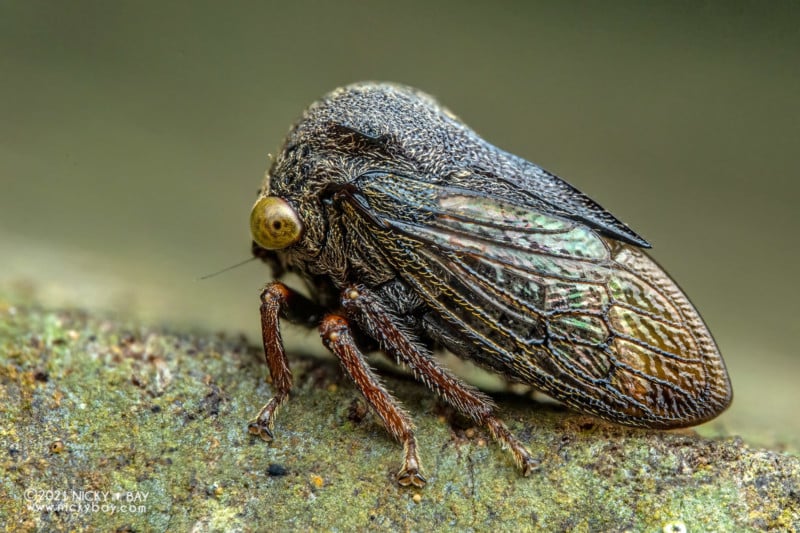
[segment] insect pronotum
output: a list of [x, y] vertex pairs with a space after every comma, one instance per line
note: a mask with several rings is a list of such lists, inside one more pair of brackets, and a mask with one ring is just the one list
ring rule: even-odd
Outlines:
[[310, 300], [276, 280], [261, 292], [261, 332], [275, 395], [249, 424], [250, 432], [272, 440], [275, 414], [290, 392], [292, 378], [280, 335], [279, 318], [318, 328], [322, 339], [391, 434], [403, 444], [403, 462], [396, 478], [401, 485], [425, 485], [412, 420], [370, 368], [362, 352], [377, 347], [412, 370], [413, 376], [455, 409], [483, 427], [508, 450], [526, 476], [538, 463], [500, 419], [490, 398], [447, 371], [431, 353], [442, 347], [511, 381], [529, 384], [574, 408], [625, 425], [655, 428], [691, 426], [715, 417], [728, 406], [733, 396], [724, 363], [711, 335], [695, 308], [671, 278], [642, 250], [650, 244], [590, 198], [542, 168], [487, 143], [431, 97], [412, 88], [391, 84], [363, 83], [337, 89], [309, 107], [291, 131], [269, 170], [251, 215], [252, 253], [272, 266], [277, 280], [286, 272], [298, 273], [309, 287]]

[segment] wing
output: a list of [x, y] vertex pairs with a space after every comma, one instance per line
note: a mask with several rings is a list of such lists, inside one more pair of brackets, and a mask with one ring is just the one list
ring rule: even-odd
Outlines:
[[536, 201], [526, 202], [524, 195], [506, 195], [483, 177], [462, 172], [455, 178], [434, 183], [407, 175], [371, 171], [352, 182], [343, 204], [344, 213], [355, 223], [349, 226], [367, 240], [431, 308], [435, 329], [447, 332], [445, 343], [455, 352], [512, 379], [528, 383], [571, 406], [626, 425], [667, 428], [693, 425], [717, 416], [730, 403], [732, 392], [721, 355], [697, 311], [669, 276], [638, 247], [603, 236], [580, 217], [571, 218]]

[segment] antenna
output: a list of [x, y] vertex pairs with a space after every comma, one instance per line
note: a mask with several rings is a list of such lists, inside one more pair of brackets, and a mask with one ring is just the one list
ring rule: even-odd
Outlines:
[[200, 280], [205, 280], [226, 272], [235, 268], [237, 268], [257, 259], [259, 259], [254, 256], [233, 265], [224, 268], [218, 271], [203, 276], [197, 279]]

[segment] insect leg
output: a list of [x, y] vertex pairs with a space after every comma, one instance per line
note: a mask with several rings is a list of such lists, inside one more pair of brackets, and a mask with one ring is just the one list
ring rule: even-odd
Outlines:
[[376, 339], [387, 353], [411, 369], [415, 378], [437, 394], [441, 398], [458, 411], [489, 430], [490, 434], [504, 446], [509, 448], [517, 465], [522, 469], [524, 475], [528, 475], [540, 464], [494, 413], [495, 407], [489, 397], [454, 376], [437, 362], [428, 351], [405, 330], [397, 326], [397, 320], [364, 286], [352, 285], [343, 290], [342, 304], [345, 310], [353, 316], [367, 333]]
[[279, 407], [287, 398], [292, 385], [292, 376], [283, 345], [280, 329], [279, 317], [284, 317], [293, 322], [305, 323], [311, 326], [318, 322], [321, 312], [317, 305], [280, 282], [275, 281], [266, 286], [260, 294], [261, 303], [260, 309], [262, 336], [266, 360], [272, 380], [274, 395], [253, 420], [248, 423], [248, 431], [268, 441], [273, 439], [274, 418]]
[[417, 444], [412, 420], [380, 382], [378, 378], [370, 368], [354, 341], [347, 320], [339, 315], [333, 314], [326, 316], [320, 324], [320, 333], [324, 343], [337, 357], [348, 375], [380, 418], [391, 435], [404, 444], [404, 462], [396, 478], [400, 485], [421, 487], [425, 485], [426, 481], [421, 472], [421, 465], [417, 451]]

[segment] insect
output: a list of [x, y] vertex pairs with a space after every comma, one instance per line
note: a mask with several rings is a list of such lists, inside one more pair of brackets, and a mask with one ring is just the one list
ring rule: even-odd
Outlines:
[[427, 94], [395, 84], [362, 83], [340, 88], [309, 107], [291, 130], [279, 155], [272, 163], [251, 214], [252, 252], [271, 266], [277, 280], [286, 272], [298, 273], [309, 287], [310, 299], [276, 280], [261, 291], [261, 324], [266, 357], [275, 394], [250, 423], [249, 430], [267, 440], [272, 439], [276, 411], [286, 400], [293, 382], [280, 334], [280, 318], [318, 328], [324, 342], [393, 437], [403, 443], [403, 460], [396, 479], [402, 486], [426, 484], [412, 420], [369, 366], [363, 352], [378, 348], [411, 370], [414, 377], [459, 412], [484, 428], [510, 452], [525, 476], [537, 468], [537, 461], [500, 419], [490, 398], [446, 370], [431, 353], [441, 347], [511, 381], [530, 385], [574, 408], [620, 424], [651, 428], [673, 428], [693, 425], [713, 418], [728, 406], [733, 396], [724, 363], [712, 337], [695, 308], [671, 278], [642, 250], [650, 244], [580, 191], [536, 165], [490, 145]]

